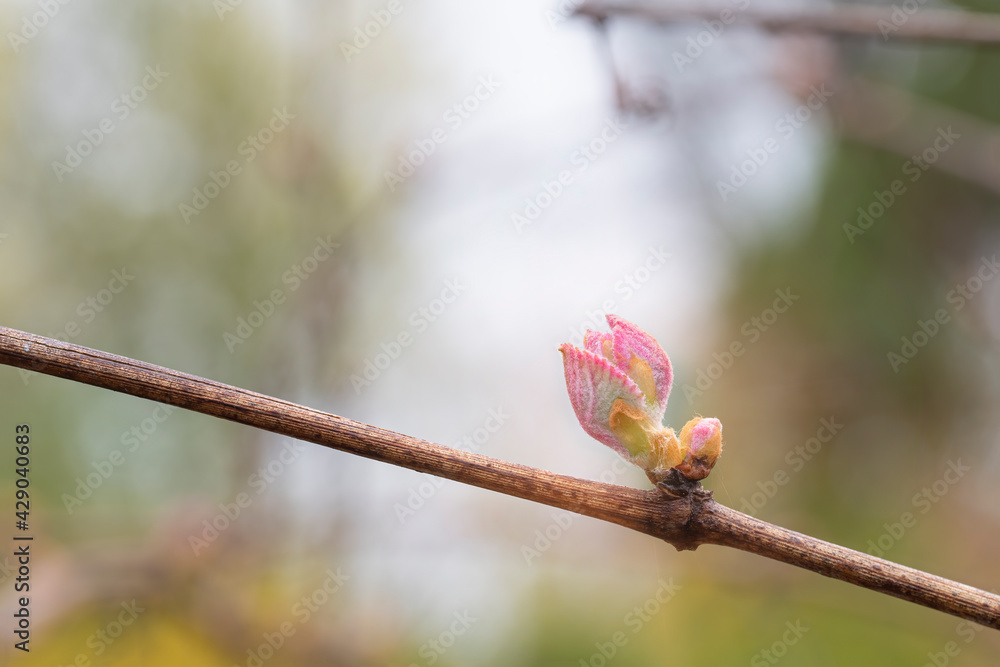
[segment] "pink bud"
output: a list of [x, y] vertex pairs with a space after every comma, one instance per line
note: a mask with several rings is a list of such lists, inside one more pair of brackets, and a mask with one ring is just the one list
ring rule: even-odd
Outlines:
[[612, 315], [607, 315], [611, 333], [588, 331], [584, 338], [584, 351], [566, 343], [559, 348], [563, 355], [568, 393], [578, 419], [586, 432], [644, 469], [664, 472], [682, 461], [682, 452], [672, 429], [664, 429], [661, 424], [672, 380], [672, 371], [666, 354], [652, 336], [631, 323]]
[[610, 333], [586, 331], [583, 350], [566, 343], [559, 348], [563, 355], [566, 382], [570, 400], [579, 421], [586, 432], [646, 471], [652, 481], [659, 483], [669, 478], [673, 468], [689, 480], [697, 481], [708, 475], [722, 451], [721, 423], [715, 418], [694, 418], [686, 424], [679, 437], [661, 424], [672, 382], [672, 370], [668, 357], [653, 337], [632, 323], [613, 315], [607, 315]]
[[632, 380], [643, 394], [644, 399], [643, 408], [657, 424], [662, 421], [672, 384], [672, 369], [669, 359], [663, 349], [651, 335], [625, 319], [607, 314], [606, 319], [611, 329], [610, 333], [588, 331], [583, 339], [586, 349], [607, 359]]

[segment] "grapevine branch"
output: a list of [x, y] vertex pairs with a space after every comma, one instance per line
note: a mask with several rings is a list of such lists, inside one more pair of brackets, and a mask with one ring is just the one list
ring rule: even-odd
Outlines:
[[686, 496], [674, 500], [657, 490], [644, 491], [566, 476], [436, 444], [254, 392], [128, 358], [0, 326], [0, 363], [169, 404], [387, 463], [578, 513], [622, 526], [665, 540], [679, 550], [692, 550], [703, 544], [722, 545], [754, 553], [966, 619], [1000, 630], [1000, 596], [779, 527], [721, 505], [699, 484]]

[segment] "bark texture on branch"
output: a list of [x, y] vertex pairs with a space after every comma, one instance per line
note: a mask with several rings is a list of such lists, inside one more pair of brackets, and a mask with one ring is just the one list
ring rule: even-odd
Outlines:
[[751, 552], [977, 622], [1000, 630], [1000, 596], [769, 524], [714, 502], [710, 492], [697, 485], [688, 495], [673, 500], [657, 490], [644, 491], [565, 476], [436, 444], [240, 388], [123, 357], [0, 326], [0, 363], [55, 376], [184, 408], [417, 471], [427, 473], [611, 522], [667, 541], [680, 550], [694, 549], [701, 544], [716, 544]]

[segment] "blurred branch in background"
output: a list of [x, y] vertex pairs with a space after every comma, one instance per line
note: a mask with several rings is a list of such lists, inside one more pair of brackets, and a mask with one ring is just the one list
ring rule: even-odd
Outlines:
[[602, 56], [606, 61], [611, 74], [616, 108], [623, 113], [633, 114], [639, 117], [648, 119], [667, 116], [671, 111], [671, 101], [666, 91], [666, 83], [660, 80], [652, 84], [648, 83], [641, 87], [627, 81], [616, 58], [614, 45], [606, 17], [595, 17], [593, 23], [598, 36]]
[[1000, 127], [967, 113], [915, 95], [900, 88], [855, 77], [842, 84], [833, 103], [841, 132], [847, 137], [896, 154], [913, 162], [913, 168], [924, 170], [932, 166], [948, 174], [981, 186], [994, 193], [1000, 194]]
[[667, 541], [680, 550], [694, 549], [701, 544], [723, 545], [758, 554], [964, 618], [1000, 630], [1000, 596], [775, 526], [714, 502], [711, 493], [697, 486], [690, 494], [671, 501], [656, 491], [644, 492], [625, 487], [579, 479], [439, 445], [249, 391], [123, 357], [0, 326], [0, 363], [27, 369], [173, 405], [425, 473], [435, 475], [611, 522]]
[[630, 17], [663, 24], [685, 23], [705, 21], [719, 23], [719, 29], [731, 24], [753, 26], [772, 31], [813, 32], [845, 37], [865, 37], [880, 36], [885, 40], [925, 40], [978, 43], [988, 45], [1000, 45], [1000, 17], [990, 14], [922, 9], [909, 13], [898, 7], [883, 8], [842, 5], [820, 10], [755, 10], [749, 8], [749, 2], [737, 3], [734, 7], [714, 6], [672, 6], [638, 2], [587, 2], [577, 9], [575, 13], [600, 21], [613, 17]]

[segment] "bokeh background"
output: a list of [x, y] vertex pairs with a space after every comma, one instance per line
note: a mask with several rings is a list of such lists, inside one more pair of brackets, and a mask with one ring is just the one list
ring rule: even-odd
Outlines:
[[[573, 16], [574, 2], [339, 2], [51, 0], [0, 4], [0, 211], [0, 309], [4, 325], [176, 368], [431, 440], [558, 472], [647, 488], [648, 481], [579, 429], [566, 396], [558, 347], [614, 311], [654, 333], [671, 356], [677, 377], [666, 421], [677, 429], [695, 413], [724, 421], [726, 452], [707, 483], [719, 501], [775, 523], [987, 589], [1000, 587], [1000, 413], [1000, 280], [994, 280], [1000, 171], [1000, 55], [985, 47], [768, 33], [730, 25], [715, 36], [700, 22], [658, 27], [633, 18], [599, 24]], [[3, 528], [0, 577], [5, 660], [18, 665], [663, 665], [996, 665], [1000, 637], [945, 615], [740, 552], [710, 546], [688, 553], [614, 526], [144, 401], [49, 377], [0, 368]], [[32, 651], [12, 651], [14, 426], [32, 427]], [[951, 8], [989, 10], [987, 2]]]

